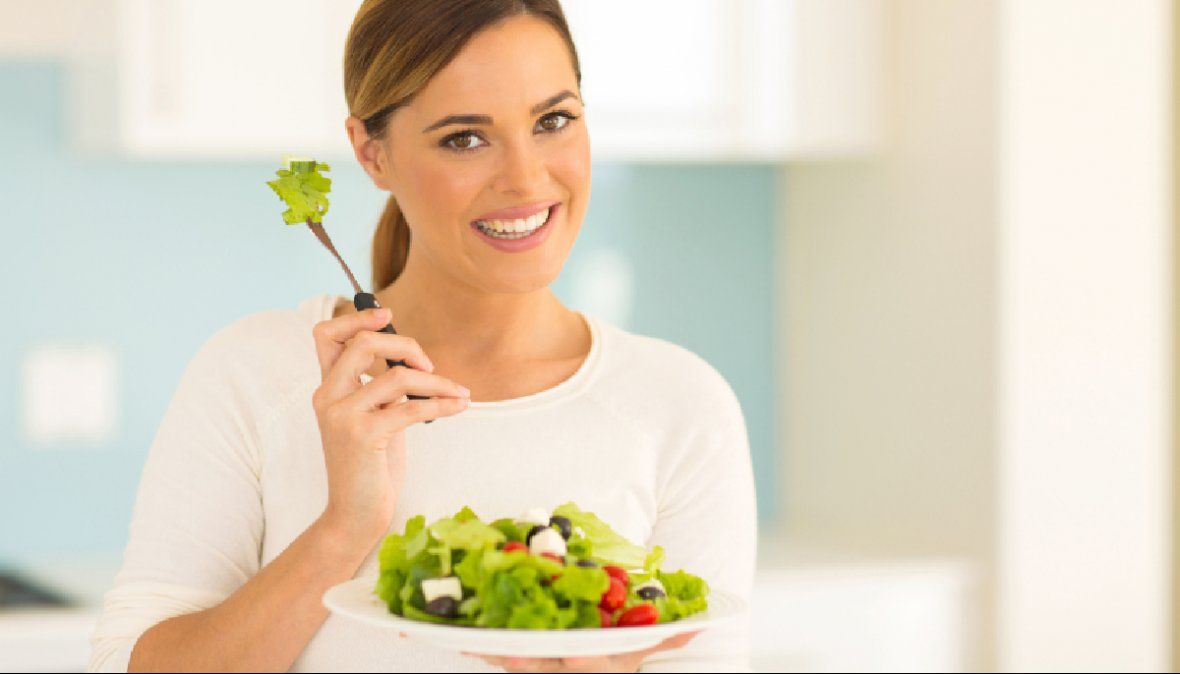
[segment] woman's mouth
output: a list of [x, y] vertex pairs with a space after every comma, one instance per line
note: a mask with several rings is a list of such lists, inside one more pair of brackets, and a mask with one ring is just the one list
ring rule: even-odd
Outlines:
[[527, 218], [512, 220], [478, 220], [471, 223], [472, 228], [478, 233], [483, 240], [499, 250], [507, 252], [518, 252], [530, 249], [543, 242], [561, 204], [558, 203]]
[[550, 207], [527, 218], [514, 220], [492, 220], [488, 221], [478, 220], [474, 223], [481, 231], [491, 237], [503, 240], [512, 240], [524, 238], [534, 233], [548, 221], [555, 207]]

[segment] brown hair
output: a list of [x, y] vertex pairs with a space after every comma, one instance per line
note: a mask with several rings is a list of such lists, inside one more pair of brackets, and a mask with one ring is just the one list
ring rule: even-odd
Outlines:
[[[559, 0], [364, 0], [351, 26], [345, 46], [343, 76], [346, 101], [350, 114], [363, 120], [367, 134], [379, 140], [384, 137], [390, 113], [408, 102], [440, 70], [447, 65], [476, 33], [502, 20], [518, 15], [532, 15], [549, 22], [567, 43], [579, 89], [581, 80], [580, 66], [574, 44]], [[373, 293], [384, 289], [400, 275], [406, 263], [411, 239], [410, 229], [394, 197], [390, 195], [374, 234], [372, 252]]]

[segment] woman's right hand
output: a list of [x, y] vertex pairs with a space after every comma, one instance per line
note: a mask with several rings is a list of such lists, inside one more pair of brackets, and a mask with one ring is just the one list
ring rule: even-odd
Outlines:
[[[377, 332], [390, 321], [389, 309], [381, 308], [347, 314], [315, 324], [313, 331], [323, 381], [311, 396], [322, 439], [328, 482], [328, 503], [321, 520], [351, 545], [357, 545], [366, 552], [388, 531], [405, 477], [406, 456], [404, 429], [412, 424], [461, 412], [469, 403], [470, 392], [459, 384], [433, 373], [434, 367], [415, 339], [406, 336]], [[408, 367], [393, 367], [362, 386], [359, 376], [370, 368], [376, 359], [404, 360]], [[434, 398], [408, 400], [410, 393]]]

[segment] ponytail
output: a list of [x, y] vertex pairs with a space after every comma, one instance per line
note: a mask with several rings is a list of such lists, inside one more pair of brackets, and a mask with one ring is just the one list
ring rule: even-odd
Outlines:
[[375, 231], [372, 248], [372, 292], [379, 292], [394, 282], [404, 269], [408, 255], [411, 236], [409, 227], [394, 197], [390, 195]]

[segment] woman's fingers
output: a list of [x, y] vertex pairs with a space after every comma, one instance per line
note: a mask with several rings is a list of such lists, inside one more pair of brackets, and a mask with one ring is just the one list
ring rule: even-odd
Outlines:
[[332, 366], [340, 356], [349, 340], [362, 330], [380, 330], [385, 324], [382, 320], [389, 315], [387, 310], [380, 314], [376, 308], [337, 317], [316, 323], [312, 331], [321, 370], [321, 379], [325, 379]]
[[664, 650], [668, 650], [681, 647], [688, 643], [700, 633], [700, 630], [696, 631], [678, 634], [668, 638], [649, 650], [648, 654]]
[[433, 370], [433, 365], [417, 341], [411, 337], [374, 331], [362, 330], [348, 340], [343, 351], [328, 373], [329, 380], [339, 376], [342, 380], [350, 382], [359, 382], [359, 375], [369, 369], [375, 359], [405, 360], [407, 365], [412, 368], [428, 372]]
[[652, 654], [666, 650], [670, 650], [684, 646], [700, 633], [700, 629], [698, 631], [683, 633], [666, 638], [658, 644], [642, 651], [636, 653], [640, 660]]
[[576, 672], [602, 672], [619, 671], [632, 672], [637, 671], [644, 658], [656, 652], [678, 648], [685, 645], [701, 632], [697, 631], [671, 636], [655, 646], [639, 651], [608, 656], [553, 658], [527, 658], [494, 656], [463, 652], [463, 655], [478, 657], [493, 666], [499, 666], [510, 672], [551, 672], [555, 671]]
[[320, 387], [330, 400], [336, 400], [360, 388], [360, 375], [370, 368], [375, 359], [405, 360], [409, 368], [427, 372], [433, 371], [433, 365], [415, 339], [406, 336], [362, 330], [347, 341], [343, 350], [330, 368]]
[[412, 400], [395, 405], [380, 412], [376, 413], [381, 422], [391, 428], [403, 428], [411, 424], [456, 414], [465, 410], [470, 402], [468, 398], [448, 398], [444, 397], [422, 400]]
[[372, 410], [401, 402], [403, 396], [414, 395], [430, 397], [467, 398], [471, 394], [457, 383], [442, 376], [403, 367], [395, 367], [385, 372], [347, 396], [342, 402], [350, 408], [365, 410]]
[[[617, 659], [613, 660], [610, 656], [598, 656], [594, 657], [571, 657], [563, 658], [562, 662], [563, 666], [562, 671], [571, 672], [599, 672], [620, 671], [618, 668], [620, 663]], [[633, 671], [638, 667], [638, 661], [636, 667]]]

